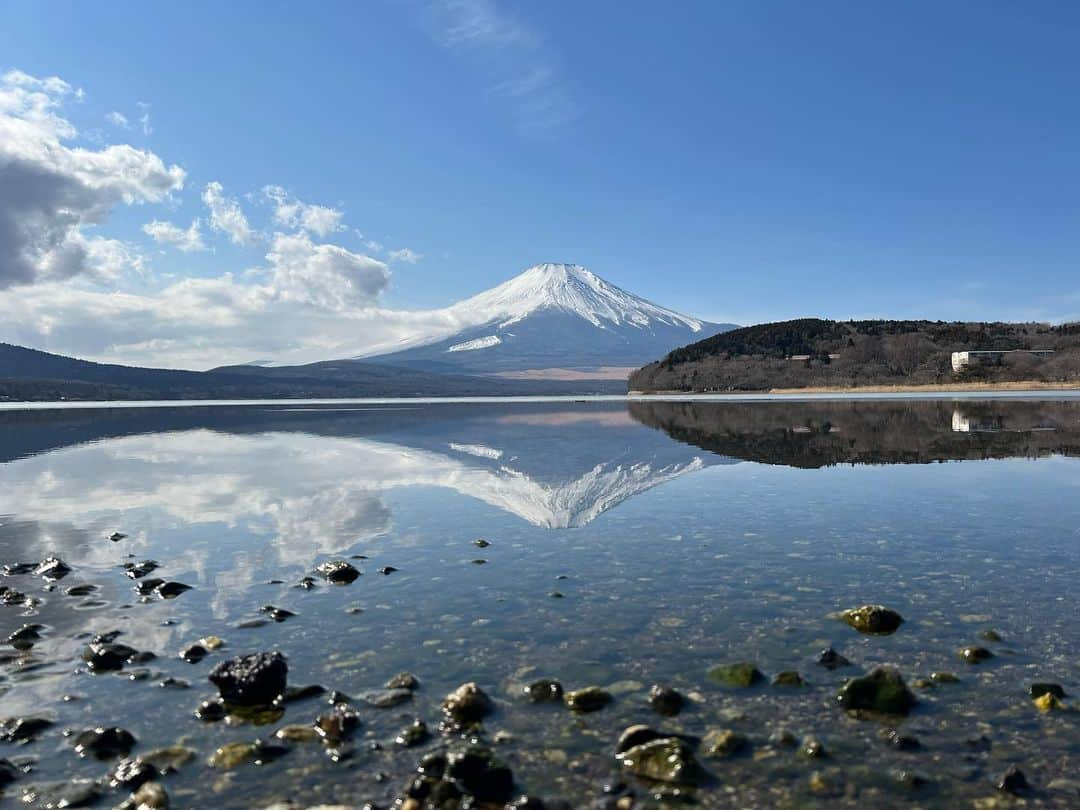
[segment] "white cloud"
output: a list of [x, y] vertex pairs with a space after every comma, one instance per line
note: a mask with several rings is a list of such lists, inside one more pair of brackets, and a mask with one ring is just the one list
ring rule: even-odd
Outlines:
[[137, 102], [137, 106], [140, 111], [140, 115], [138, 119], [143, 134], [149, 136], [153, 131], [150, 115], [150, 104], [143, 102]]
[[383, 251], [385, 245], [375, 240], [367, 240], [364, 244], [367, 249], [375, 253], [379, 253]]
[[130, 122], [128, 118], [121, 113], [116, 111], [112, 111], [106, 115], [106, 120], [115, 126], [125, 129], [130, 129]]
[[172, 245], [182, 252], [193, 252], [206, 250], [206, 246], [202, 240], [201, 227], [201, 220], [197, 217], [186, 230], [168, 221], [154, 220], [142, 226], [142, 230], [158, 243]]
[[202, 195], [202, 200], [209, 210], [210, 214], [209, 224], [212, 230], [226, 234], [233, 243], [240, 245], [248, 245], [254, 240], [255, 234], [236, 199], [225, 196], [221, 182], [214, 181], [207, 184]]
[[531, 45], [536, 44], [536, 37], [529, 29], [498, 10], [492, 0], [444, 0], [440, 5], [444, 23], [443, 36], [447, 44], [481, 44], [490, 46]]
[[183, 187], [186, 173], [178, 166], [168, 166], [155, 154], [126, 145], [111, 145], [98, 150], [68, 145], [78, 131], [59, 111], [66, 98], [79, 98], [79, 93], [58, 77], [39, 78], [14, 70], [0, 76], [0, 288], [79, 276], [98, 278], [112, 276], [120, 265], [133, 266], [136, 259], [116, 263], [117, 250], [97, 237], [88, 237], [83, 229], [102, 223], [116, 206], [162, 201]]
[[277, 185], [268, 185], [263, 188], [263, 196], [274, 203], [274, 219], [277, 224], [291, 228], [298, 228], [322, 237], [344, 229], [342, 222], [343, 214], [340, 210], [325, 206], [304, 203], [289, 196], [285, 189]]
[[277, 233], [267, 258], [273, 271], [267, 290], [279, 300], [310, 305], [325, 309], [338, 311], [372, 305], [389, 283], [390, 271], [384, 263], [331, 244], [314, 244], [306, 233], [292, 234]]
[[408, 248], [401, 248], [403, 249], [392, 250], [388, 252], [388, 257], [391, 262], [402, 262], [412, 264], [418, 263], [424, 256]]

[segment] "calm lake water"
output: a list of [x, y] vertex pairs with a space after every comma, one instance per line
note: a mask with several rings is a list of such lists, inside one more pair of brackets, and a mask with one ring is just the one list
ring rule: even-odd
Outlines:
[[[553, 807], [637, 807], [892, 806], [1013, 805], [996, 784], [1012, 764], [1024, 771], [1028, 805], [1068, 807], [1080, 799], [1080, 676], [1080, 399], [916, 401], [396, 403], [0, 412], [0, 565], [16, 566], [1, 578], [0, 639], [30, 623], [40, 635], [0, 647], [0, 720], [31, 717], [50, 720], [32, 741], [0, 741], [0, 754], [18, 770], [0, 802], [46, 807], [74, 789], [93, 799], [88, 780], [100, 780], [101, 806], [117, 806], [129, 792], [107, 786], [115, 761], [78, 756], [75, 735], [101, 725], [123, 727], [135, 737], [131, 758], [168, 746], [189, 748], [194, 757], [160, 779], [176, 807], [262, 807], [278, 801], [388, 807], [403, 796], [424, 754], [473, 741], [491, 749], [514, 773], [514, 794], [539, 797]], [[206, 675], [225, 659], [263, 649], [286, 654], [290, 686], [319, 685], [350, 697], [361, 725], [342, 745], [276, 740], [275, 731], [330, 711], [327, 693], [252, 718], [203, 722], [194, 710], [217, 693]], [[613, 754], [621, 731], [636, 723], [697, 738], [727, 728], [747, 737], [742, 751], [721, 759], [693, 745], [701, 770], [690, 785], [648, 782], [626, 771]], [[835, 700], [843, 683], [885, 664], [897, 667], [919, 700], [907, 718], [852, 717]], [[494, 700], [494, 712], [467, 732], [439, 731], [440, 704], [449, 691], [474, 680]], [[542, 677], [558, 679], [566, 690], [602, 686], [614, 700], [591, 714], [525, 700], [523, 685]], [[94, 635], [114, 632], [119, 642], [157, 656], [95, 675], [80, 657]], [[861, 635], [834, 613], [868, 603], [887, 605], [907, 620], [892, 636]], [[281, 748], [228, 769], [207, 764], [217, 748], [258, 739]], [[402, 670], [420, 679], [411, 699], [384, 709], [364, 702]], [[711, 681], [710, 667], [751, 661], [767, 678], [749, 689]], [[687, 698], [681, 714], [662, 718], [647, 702], [653, 684], [675, 687]], [[328, 560], [347, 560], [363, 574], [349, 585], [331, 585], [314, 569]], [[1027, 692], [1034, 681], [1060, 684], [1065, 706], [1041, 712]], [[132, 587], [153, 577], [192, 586], [174, 599], [139, 595]], [[24, 568], [57, 555], [72, 571], [54, 583]], [[179, 658], [181, 650], [211, 634], [225, 643], [194, 664]], [[405, 748], [394, 738], [417, 717], [430, 728], [430, 740]], [[123, 565], [147, 559], [161, 565], [142, 580], [128, 577]], [[830, 646], [852, 663], [834, 670], [817, 662]], [[773, 674], [798, 671], [806, 686], [771, 686]], [[976, 644], [994, 656], [970, 665], [957, 652]], [[919, 745], [895, 745], [884, 734], [896, 728]], [[806, 757], [807, 742], [817, 739], [827, 755]], [[928, 682], [932, 672], [953, 672], [957, 682]], [[271, 622], [266, 605], [296, 614]]]

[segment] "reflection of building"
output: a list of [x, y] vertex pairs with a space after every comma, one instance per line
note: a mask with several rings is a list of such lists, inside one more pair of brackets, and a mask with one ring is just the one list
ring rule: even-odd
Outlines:
[[957, 406], [952, 413], [952, 431], [957, 432], [1005, 432], [1024, 433], [1048, 431], [1054, 431], [1055, 427], [1036, 421], [1009, 419], [1007, 424], [1004, 416], [996, 415], [968, 416]]
[[952, 352], [951, 361], [953, 372], [959, 372], [968, 366], [988, 365], [1000, 362], [1008, 356], [1013, 355], [1029, 355], [1038, 358], [1044, 358], [1054, 354], [1054, 350], [1034, 349], [1021, 349], [1017, 350], [979, 350]]

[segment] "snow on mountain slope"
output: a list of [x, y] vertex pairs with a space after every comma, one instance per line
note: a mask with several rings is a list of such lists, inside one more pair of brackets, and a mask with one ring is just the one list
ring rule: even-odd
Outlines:
[[636, 367], [657, 359], [672, 349], [734, 326], [710, 323], [664, 308], [613, 285], [580, 265], [547, 263], [534, 266], [506, 282], [437, 312], [445, 327], [387, 349], [367, 354], [366, 359], [439, 371], [460, 371], [468, 373], [496, 373], [529, 369], [586, 368], [605, 366]]

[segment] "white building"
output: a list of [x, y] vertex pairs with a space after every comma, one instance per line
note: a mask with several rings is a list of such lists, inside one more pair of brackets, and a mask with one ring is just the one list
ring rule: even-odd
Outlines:
[[1032, 349], [1034, 350], [1021, 349], [1017, 350], [980, 350], [953, 352], [951, 356], [951, 364], [954, 372], [959, 372], [970, 365], [985, 365], [999, 362], [1009, 355], [1026, 354], [1041, 358], [1047, 357], [1054, 354], [1054, 350]]

